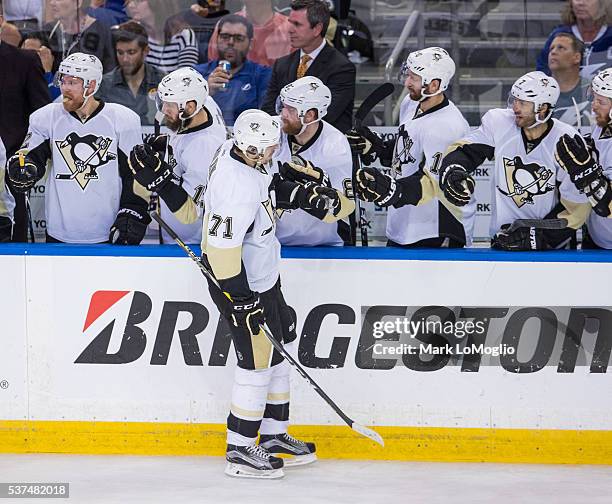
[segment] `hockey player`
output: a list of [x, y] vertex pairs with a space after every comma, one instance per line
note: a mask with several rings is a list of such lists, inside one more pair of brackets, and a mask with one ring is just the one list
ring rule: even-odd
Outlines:
[[[193, 68], [181, 68], [164, 77], [157, 88], [157, 104], [159, 117], [173, 133], [153, 138], [149, 145], [139, 145], [130, 156], [130, 165], [134, 171], [136, 180], [149, 191], [155, 191], [161, 200], [157, 210], [185, 243], [201, 243], [204, 196], [209, 167], [217, 150], [227, 138], [226, 129], [220, 110], [209, 95], [207, 81]], [[163, 232], [161, 243], [175, 243]], [[158, 172], [157, 163], [162, 164], [164, 169]], [[137, 168], [148, 165], [148, 170]]]
[[[33, 113], [30, 118], [29, 130], [21, 148], [8, 162], [8, 175], [16, 191], [26, 192], [47, 173], [45, 207], [47, 222], [47, 241], [52, 242], [138, 244], [142, 240], [149, 220], [146, 195], [140, 195], [128, 165], [128, 155], [134, 146], [141, 142], [141, 128], [139, 116], [124, 106], [98, 101], [94, 97], [102, 78], [102, 65], [96, 56], [74, 52], [61, 63], [56, 78], [62, 94], [62, 102], [49, 104]], [[47, 171], [47, 161], [52, 163]]]
[[[312, 181], [334, 188], [346, 197], [341, 200], [344, 204], [351, 205], [351, 210], [342, 212], [348, 216], [352, 211], [352, 203], [349, 199], [351, 191], [352, 161], [350, 147], [344, 135], [338, 130], [323, 120], [332, 99], [330, 89], [317, 77], [305, 76], [287, 85], [281, 90], [276, 109], [282, 121], [282, 132], [280, 146], [274, 157], [273, 170], [277, 165], [283, 177], [303, 182]], [[336, 246], [350, 242], [350, 226], [347, 220], [339, 220], [332, 226], [315, 216], [303, 211], [288, 211], [281, 212], [277, 227], [277, 237], [282, 245], [306, 246], [329, 245]]]
[[[486, 159], [496, 159], [492, 177], [492, 212], [490, 226], [493, 248], [510, 251], [559, 249], [571, 246], [576, 230], [584, 223], [590, 210], [587, 199], [576, 190], [567, 174], [555, 160], [555, 146], [560, 137], [568, 133], [572, 137], [577, 133], [575, 129], [550, 117], [559, 95], [559, 87], [555, 79], [537, 71], [528, 73], [518, 79], [512, 86], [507, 109], [492, 109], [483, 116], [481, 126], [453, 145], [441, 163], [440, 174], [440, 186], [448, 200], [459, 206], [467, 204], [472, 197], [474, 182], [470, 174]], [[511, 227], [516, 219], [562, 219], [567, 219], [567, 227], [563, 229], [543, 229], [537, 226], [525, 227]]]
[[400, 80], [409, 92], [401, 104], [399, 129], [396, 141], [384, 141], [365, 126], [351, 131], [346, 135], [354, 150], [359, 153], [364, 164], [370, 164], [377, 156], [383, 166], [391, 167], [391, 177], [373, 168], [362, 168], [356, 173], [357, 190], [360, 197], [382, 207], [388, 207], [386, 234], [389, 246], [414, 247], [462, 247], [471, 243], [476, 203], [472, 196], [464, 207], [460, 208], [448, 202], [439, 191], [438, 174], [443, 154], [451, 144], [469, 133], [469, 125], [457, 107], [444, 95], [455, 72], [455, 63], [445, 49], [437, 47], [429, 47], [409, 54], [400, 74]]
[[5, 182], [6, 152], [4, 145], [0, 138], [0, 242], [10, 242], [12, 237], [13, 217], [13, 213], [15, 205], [15, 201]]
[[282, 294], [279, 274], [280, 246], [275, 234], [276, 220], [275, 205], [289, 209], [301, 208], [320, 211], [328, 206], [325, 195], [332, 196], [329, 189], [311, 183], [303, 185], [283, 180], [270, 172], [272, 156], [280, 140], [280, 121], [261, 111], [247, 110], [238, 117], [234, 126], [234, 139], [226, 141], [220, 149], [210, 168], [208, 185], [205, 194], [205, 212], [202, 245], [203, 263], [209, 267], [218, 281], [223, 292], [211, 285], [211, 296], [230, 326], [238, 363], [235, 375], [230, 411], [227, 422], [227, 461], [226, 474], [239, 477], [276, 478], [283, 476], [283, 460], [275, 455], [284, 454], [293, 456], [284, 465], [304, 464], [316, 460], [314, 444], [300, 441], [287, 434], [289, 414], [289, 365], [272, 346], [260, 327], [265, 322], [274, 336], [289, 349], [296, 338], [295, 322]]
[[591, 137], [585, 142], [579, 137], [564, 136], [557, 142], [557, 157], [560, 164], [568, 173], [576, 188], [587, 196], [593, 208], [587, 223], [588, 233], [583, 239], [583, 248], [599, 248], [612, 249], [612, 190], [610, 181], [612, 180], [612, 67], [599, 72], [593, 79], [592, 84], [593, 99], [592, 108], [595, 121]]

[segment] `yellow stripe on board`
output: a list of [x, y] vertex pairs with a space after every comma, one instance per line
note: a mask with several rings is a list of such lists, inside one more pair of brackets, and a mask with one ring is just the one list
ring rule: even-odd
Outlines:
[[[373, 459], [415, 461], [545, 463], [588, 464], [612, 464], [612, 431], [542, 430], [514, 429], [393, 427], [376, 427], [385, 440], [385, 448], [363, 438], [345, 426], [294, 426], [289, 431], [298, 438], [316, 441], [318, 454], [324, 458]], [[0, 453], [38, 453], [121, 454], [148, 455], [223, 455], [225, 451], [225, 424], [141, 423], [135, 422], [35, 421], [0, 421]]]

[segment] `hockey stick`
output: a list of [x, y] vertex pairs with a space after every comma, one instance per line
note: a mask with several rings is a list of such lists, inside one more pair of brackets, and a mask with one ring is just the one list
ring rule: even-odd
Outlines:
[[512, 224], [508, 230], [508, 232], [516, 231], [514, 230], [525, 227], [532, 227], [538, 229], [557, 229], [555, 230], [564, 229], [567, 227], [568, 223], [567, 219], [563, 218], [558, 218], [556, 219], [516, 219]]
[[[375, 106], [394, 92], [394, 85], [387, 82], [377, 88], [363, 101], [355, 114], [353, 126], [355, 130], [361, 126], [362, 122]], [[357, 212], [356, 219], [356, 224], [360, 227], [361, 241], [362, 246], [368, 246], [368, 222], [366, 218], [365, 209], [362, 207], [361, 202], [356, 190], [356, 173], [361, 167], [359, 154], [352, 152], [353, 168], [353, 189]], [[353, 226], [351, 233], [353, 241], [356, 245], [356, 228]]]
[[[322, 389], [307, 373], [300, 365], [285, 349], [281, 343], [277, 341], [271, 333], [266, 323], [260, 327], [273, 346], [297, 371], [311, 386], [319, 395], [342, 419], [349, 427], [358, 433], [384, 446], [384, 440], [379, 434], [371, 429], [359, 424], [347, 416]], [[163, 220], [159, 214], [151, 211], [150, 216], [162, 227], [198, 266], [204, 276], [218, 288], [221, 289], [216, 279], [190, 248], [183, 242], [167, 223]]]

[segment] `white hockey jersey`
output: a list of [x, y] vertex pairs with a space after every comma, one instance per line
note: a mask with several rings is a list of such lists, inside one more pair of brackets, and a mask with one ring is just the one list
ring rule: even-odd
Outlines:
[[[612, 181], [612, 124], [604, 128], [597, 126], [593, 129], [592, 136], [599, 154], [599, 160], [605, 175], [608, 180]], [[592, 211], [587, 222], [588, 230], [591, 237], [596, 244], [601, 247], [607, 249], [612, 249], [612, 216], [605, 218]]]
[[[333, 126], [324, 121], [320, 121], [318, 130], [312, 139], [305, 145], [298, 144], [293, 137], [282, 133], [280, 146], [274, 155], [272, 169], [274, 173], [278, 173], [278, 163], [290, 162], [292, 155], [297, 154], [326, 172], [333, 187], [351, 198], [352, 162], [352, 156], [349, 143], [344, 135]], [[317, 246], [324, 245], [339, 246], [344, 244], [343, 238], [349, 239], [350, 228], [347, 222], [341, 221], [330, 224], [322, 221], [302, 210], [283, 210], [280, 214], [280, 218], [277, 224], [277, 236], [281, 244], [293, 246]]]
[[22, 147], [39, 165], [44, 166], [50, 158], [51, 163], [47, 170], [45, 197], [45, 208], [48, 234], [59, 241], [73, 243], [98, 243], [107, 241], [119, 209], [126, 204], [136, 205], [146, 212], [147, 201], [139, 196], [127, 160], [130, 152], [135, 145], [142, 142], [140, 118], [136, 113], [121, 105], [101, 102], [97, 110], [84, 122], [74, 113], [67, 112], [61, 103], [51, 103], [34, 112], [30, 117], [29, 129]]
[[588, 213], [588, 199], [576, 189], [566, 172], [557, 163], [554, 156], [557, 141], [564, 133], [573, 136], [578, 133], [574, 128], [553, 118], [552, 126], [543, 137], [534, 142], [528, 141], [523, 132], [515, 123], [512, 109], [492, 109], [483, 116], [481, 126], [469, 134], [461, 143], [479, 144], [483, 147], [494, 150], [495, 164], [491, 178], [492, 206], [490, 229], [491, 236], [498, 232], [503, 224], [509, 224], [518, 219], [543, 219], [561, 202], [565, 208], [560, 216], [568, 219], [569, 227], [576, 228], [581, 226]]
[[232, 151], [233, 141], [228, 139], [222, 146], [210, 167], [208, 184], [205, 193], [205, 210], [202, 249], [210, 258], [212, 248], [226, 252], [227, 257], [231, 255], [231, 249], [241, 248], [241, 257], [251, 290], [261, 292], [271, 289], [279, 278], [280, 244], [275, 234], [276, 220], [274, 195], [269, 193], [272, 178], [269, 167], [258, 169], [249, 166], [236, 154]]
[[0, 216], [8, 218], [14, 223], [14, 214], [15, 200], [6, 183], [6, 164], [7, 160], [5, 146], [0, 138]]
[[[401, 105], [400, 114], [400, 124], [393, 154], [391, 173], [397, 178], [407, 177], [416, 174], [421, 168], [425, 176], [429, 176], [437, 187], [440, 166], [444, 153], [451, 144], [469, 133], [469, 125], [461, 113], [454, 104], [446, 98], [441, 104], [423, 113], [418, 110], [419, 103], [406, 96]], [[416, 206], [408, 205], [399, 208], [389, 207], [387, 216], [386, 237], [401, 245], [412, 244], [427, 238], [446, 237], [471, 244], [476, 206], [475, 198], [467, 205], [461, 208], [453, 207], [447, 202], [435, 197]]]
[[[208, 96], [205, 105], [210, 120], [198, 127], [176, 134], [172, 134], [170, 139], [173, 155], [167, 160], [173, 168], [174, 174], [181, 180], [181, 186], [194, 201], [198, 210], [198, 220], [190, 224], [181, 223], [161, 199], [159, 211], [164, 219], [185, 243], [192, 244], [200, 243], [202, 238], [202, 222], [204, 211], [204, 193], [208, 176], [208, 170], [215, 154], [219, 148], [227, 138], [227, 130], [220, 110], [212, 98]], [[162, 242], [175, 244], [173, 239], [163, 232]]]

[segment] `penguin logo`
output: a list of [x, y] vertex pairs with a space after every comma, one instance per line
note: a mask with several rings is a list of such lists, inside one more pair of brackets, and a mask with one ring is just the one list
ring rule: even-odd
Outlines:
[[407, 164], [413, 163], [417, 160], [410, 154], [410, 150], [414, 144], [403, 124], [399, 129], [397, 138], [394, 149], [392, 167], [397, 175], [401, 175], [403, 166]]
[[508, 191], [504, 191], [499, 185], [497, 189], [504, 195], [512, 198], [515, 203], [519, 208], [526, 204], [534, 204], [534, 196], [543, 195], [553, 190], [555, 186], [547, 182], [553, 175], [552, 171], [535, 163], [524, 164], [519, 156], [517, 156], [512, 159], [503, 157], [503, 161]]
[[111, 138], [100, 137], [93, 135], [86, 135], [82, 137], [73, 132], [67, 135], [66, 139], [54, 141], [57, 147], [71, 173], [60, 173], [55, 176], [56, 180], [76, 180], [80, 187], [84, 190], [90, 181], [98, 179], [97, 169], [112, 160], [116, 160], [116, 155], [108, 152], [112, 142]]
[[251, 122], [249, 126], [253, 133], [254, 132], [258, 132], [260, 128], [260, 124], [258, 123], [253, 122], [252, 124]]

